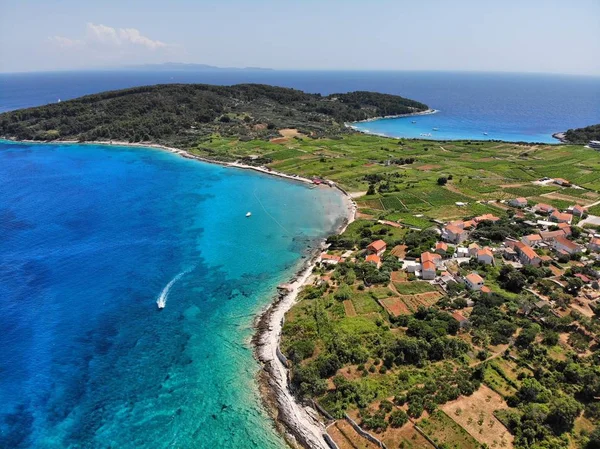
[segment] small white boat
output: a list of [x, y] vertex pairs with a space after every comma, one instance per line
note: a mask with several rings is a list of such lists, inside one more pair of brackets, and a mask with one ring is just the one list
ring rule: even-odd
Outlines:
[[250, 217], [252, 215], [251, 212], [247, 212], [246, 215], [246, 217]]
[[487, 136], [489, 134], [487, 132], [483, 132], [483, 135]]
[[436, 131], [440, 130], [438, 129], [440, 128], [434, 128], [431, 130]]
[[414, 124], [418, 123], [417, 122], [413, 120], [411, 123]]

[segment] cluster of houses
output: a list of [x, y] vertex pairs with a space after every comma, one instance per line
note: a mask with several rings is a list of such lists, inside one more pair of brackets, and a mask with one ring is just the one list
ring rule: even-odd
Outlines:
[[[456, 220], [441, 225], [440, 238], [433, 247], [423, 253], [416, 259], [400, 257], [405, 271], [423, 280], [434, 282], [447, 291], [451, 283], [461, 283], [469, 290], [490, 294], [491, 290], [479, 273], [473, 271], [461, 277], [453, 266], [474, 259], [479, 263], [485, 265], [494, 265], [500, 261], [517, 267], [525, 265], [540, 266], [546, 262], [552, 263], [557, 267], [556, 261], [563, 262], [578, 254], [588, 253], [583, 260], [600, 260], [600, 235], [591, 233], [578, 239], [578, 243], [572, 239], [572, 225], [575, 217], [583, 217], [588, 213], [584, 207], [577, 205], [569, 207], [566, 211], [561, 211], [548, 204], [540, 203], [530, 207], [526, 198], [516, 198], [509, 201], [509, 205], [517, 209], [516, 216], [525, 217], [523, 210], [543, 215], [543, 219], [524, 221], [537, 232], [523, 236], [519, 239], [507, 237], [502, 244], [493, 247], [481, 246], [470, 238], [473, 231], [483, 222], [498, 222], [500, 218], [492, 214], [484, 214], [468, 220]], [[379, 268], [387, 246], [385, 240], [375, 240], [368, 245], [360, 257], [366, 262], [373, 264]], [[342, 262], [348, 257], [357, 257], [355, 253], [348, 251], [341, 256], [322, 253], [321, 263], [334, 265]], [[581, 273], [576, 275], [586, 284], [596, 281]], [[554, 182], [567, 186], [571, 184], [565, 180], [556, 178]], [[379, 220], [379, 223], [397, 227], [397, 223]], [[459, 322], [467, 319], [458, 315]], [[395, 248], [391, 253], [397, 255]]]

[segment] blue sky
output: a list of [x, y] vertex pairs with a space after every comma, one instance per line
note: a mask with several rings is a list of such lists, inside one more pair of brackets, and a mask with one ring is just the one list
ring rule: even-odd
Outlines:
[[93, 1], [1, 0], [0, 5], [0, 72], [93, 68], [173, 61], [238, 67], [253, 66], [287, 69], [456, 70], [565, 73], [600, 75], [600, 0], [510, 0], [494, 1], [472, 0], [372, 0], [368, 1], [306, 0], [300, 1], [278, 0], [221, 0], [217, 1], [197, 0], [115, 0]]

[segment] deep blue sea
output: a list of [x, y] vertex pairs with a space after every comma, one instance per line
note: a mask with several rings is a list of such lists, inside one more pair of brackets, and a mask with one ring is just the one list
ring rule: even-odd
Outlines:
[[110, 72], [64, 72], [33, 74], [0, 74], [0, 112], [58, 101], [96, 92], [148, 84], [197, 82], [215, 84], [233, 84], [245, 82], [263, 83], [296, 88], [310, 92], [326, 94], [356, 90], [368, 90], [396, 94], [420, 101], [439, 111], [437, 114], [415, 118], [383, 120], [356, 125], [362, 130], [396, 137], [419, 137], [423, 134], [431, 134], [431, 138], [444, 139], [497, 139], [510, 141], [557, 142], [551, 134], [573, 128], [600, 123], [600, 77], [533, 74], [440, 72], [391, 72], [279, 71], [146, 72], [142, 71], [114, 71]]
[[[255, 378], [259, 368], [250, 345], [255, 315], [271, 301], [277, 284], [291, 278], [307, 249], [334, 229], [344, 209], [340, 196], [331, 188], [310, 189], [305, 185], [252, 172], [203, 163], [153, 149], [83, 145], [17, 144], [0, 142], [0, 356], [0, 448], [280, 448], [284, 446], [260, 402]], [[166, 308], [159, 310], [156, 303], [162, 292], [166, 298]]]

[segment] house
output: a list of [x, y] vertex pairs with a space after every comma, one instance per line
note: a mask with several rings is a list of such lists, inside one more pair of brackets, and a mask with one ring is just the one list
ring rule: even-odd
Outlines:
[[443, 228], [442, 233], [442, 239], [448, 242], [457, 244], [460, 243], [468, 238], [468, 232], [465, 230], [455, 225], [450, 224]]
[[548, 214], [554, 211], [556, 209], [552, 206], [544, 203], [538, 203], [533, 207], [533, 211], [539, 213], [544, 214]]
[[492, 214], [485, 214], [474, 218], [474, 221], [477, 223], [485, 221], [490, 221], [495, 222], [500, 220], [500, 218], [495, 216]]
[[434, 263], [436, 267], [438, 267], [442, 266], [442, 259], [440, 255], [438, 254], [433, 253], [429, 252], [424, 252], [423, 254], [422, 252], [420, 259], [422, 264], [425, 261], [430, 261]]
[[458, 312], [454, 312], [452, 315], [452, 316], [459, 324], [461, 328], [466, 326], [468, 323], [469, 322], [467, 318], [462, 315], [462, 314]]
[[448, 245], [446, 243], [442, 242], [437, 242], [435, 249], [435, 252], [440, 255], [445, 255], [448, 249]]
[[581, 247], [576, 243], [567, 239], [567, 238], [563, 236], [559, 236], [554, 239], [553, 244], [553, 248], [558, 252], [564, 252], [570, 255], [578, 253], [582, 251]]
[[517, 253], [514, 248], [510, 247], [505, 247], [503, 254], [503, 257], [508, 260], [516, 260], [517, 258]]
[[370, 254], [365, 259], [367, 263], [372, 263], [376, 265], [378, 269], [381, 265], [381, 260], [379, 256], [375, 254]]
[[527, 206], [528, 204], [527, 199], [523, 197], [519, 197], [519, 198], [512, 199], [508, 202], [510, 206], [522, 208]]
[[560, 223], [569, 223], [570, 225], [573, 216], [569, 214], [559, 212], [558, 210], [554, 210], [551, 214], [549, 219], [553, 222]]
[[332, 255], [326, 253], [322, 253], [320, 257], [321, 263], [325, 264], [334, 265], [335, 265], [343, 261], [343, 260], [340, 256]]
[[457, 258], [458, 257], [468, 257], [468, 249], [464, 247], [457, 247], [455, 253]]
[[472, 243], [468, 246], [469, 256], [471, 257], [475, 257], [480, 249], [479, 245], [476, 243]]
[[521, 238], [521, 242], [528, 246], [532, 247], [538, 245], [543, 242], [543, 240], [540, 234], [529, 234], [531, 235], [524, 236]]
[[562, 186], [567, 187], [571, 186], [571, 184], [568, 180], [561, 178], [555, 178], [554, 181], [555, 184]]
[[447, 288], [449, 284], [457, 284], [457, 282], [453, 275], [447, 272], [442, 272], [440, 280]]
[[592, 238], [589, 244], [588, 243], [588, 248], [590, 251], [599, 252], [600, 252], [600, 238]]
[[416, 273], [416, 271], [418, 271], [420, 267], [420, 263], [419, 263], [415, 261], [408, 260], [403, 261], [403, 265], [402, 269], [408, 272], [409, 273]]
[[467, 220], [462, 223], [463, 229], [465, 229], [469, 230], [476, 227], [477, 225], [476, 221], [474, 220]]
[[484, 282], [483, 278], [476, 273], [470, 273], [465, 277], [465, 281], [468, 289], [475, 291], [479, 291], [484, 286]]
[[435, 279], [436, 275], [436, 270], [439, 265], [441, 265], [441, 256], [438, 254], [434, 254], [429, 252], [425, 252], [421, 254], [421, 274], [423, 279], [427, 280], [431, 280]]
[[539, 266], [541, 263], [541, 259], [535, 252], [531, 247], [521, 242], [519, 242], [514, 246], [519, 256], [519, 259], [523, 264], [528, 265]]
[[560, 229], [556, 231], [541, 231], [540, 234], [541, 237], [544, 242], [550, 242], [554, 241], [557, 237], [563, 237], [566, 235], [564, 231]]
[[574, 216], [578, 216], [580, 217], [584, 215], [587, 212], [585, 208], [584, 207], [579, 205], [577, 205], [569, 207], [569, 209]]
[[427, 280], [431, 280], [435, 279], [436, 275], [436, 270], [435, 263], [432, 261], [427, 261], [423, 262], [422, 260], [421, 267], [421, 273], [422, 279]]
[[487, 248], [481, 249], [477, 252], [477, 261], [486, 265], [490, 265], [494, 264], [494, 258], [493, 253], [491, 249], [486, 247]]
[[380, 257], [385, 251], [386, 249], [386, 243], [382, 240], [378, 240], [373, 242], [367, 246], [367, 254], [372, 255], [376, 255]]
[[567, 223], [558, 223], [557, 226], [560, 230], [562, 230], [566, 236], [570, 236], [572, 233], [570, 225]]

